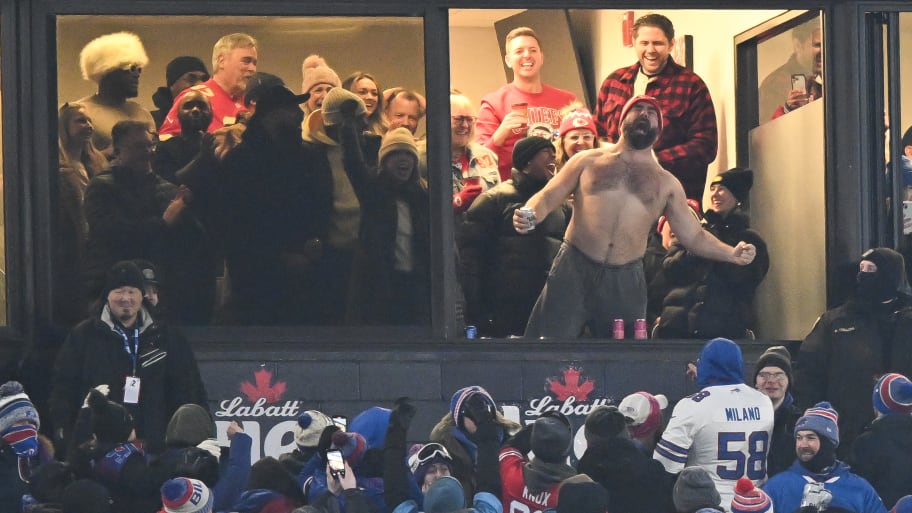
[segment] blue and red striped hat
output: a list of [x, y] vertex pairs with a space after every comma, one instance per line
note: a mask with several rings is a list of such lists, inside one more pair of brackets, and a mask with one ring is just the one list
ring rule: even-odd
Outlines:
[[873, 393], [873, 406], [880, 414], [899, 413], [908, 414], [912, 413], [912, 383], [908, 378], [901, 374], [895, 373], [888, 373], [880, 378], [874, 388]]
[[828, 439], [833, 443], [834, 447], [838, 447], [839, 441], [838, 414], [829, 402], [824, 401], [818, 403], [805, 411], [804, 415], [796, 422], [795, 429], [796, 435], [799, 431], [808, 430], [813, 431], [819, 435]]

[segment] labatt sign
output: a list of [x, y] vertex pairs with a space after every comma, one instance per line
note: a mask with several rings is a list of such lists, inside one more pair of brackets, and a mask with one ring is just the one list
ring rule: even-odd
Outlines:
[[220, 445], [229, 445], [226, 432], [228, 426], [233, 419], [241, 423], [244, 430], [253, 440], [251, 451], [251, 463], [255, 462], [265, 456], [277, 457], [294, 449], [293, 430], [301, 410], [301, 401], [282, 400], [287, 384], [281, 381], [273, 381], [272, 373], [262, 368], [253, 374], [254, 382], [243, 381], [240, 386], [241, 395], [228, 399], [221, 400], [215, 415], [218, 434]]
[[612, 400], [608, 398], [590, 398], [595, 389], [595, 381], [583, 376], [581, 367], [571, 366], [562, 370], [561, 375], [545, 379], [545, 391], [549, 394], [542, 397], [531, 399], [525, 409], [515, 406], [504, 406], [504, 412], [507, 417], [522, 424], [531, 424], [545, 412], [556, 411], [561, 413], [569, 419], [575, 431], [571, 459], [578, 460], [585, 451], [587, 445], [584, 436], [584, 425], [586, 417], [596, 407], [613, 404]]

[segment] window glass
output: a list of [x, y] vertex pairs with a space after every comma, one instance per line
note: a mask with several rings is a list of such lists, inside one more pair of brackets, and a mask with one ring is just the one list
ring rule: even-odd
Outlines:
[[[5, 208], [6, 204], [5, 199], [3, 173], [0, 171], [0, 325], [7, 325], [8, 321], [8, 308], [6, 250], [5, 221]], [[3, 169], [2, 123], [0, 123], [0, 170]], [[0, 101], [0, 119], [2, 119], [2, 101]], [[2, 83], [2, 77], [0, 77], [0, 83]], [[3, 51], [0, 51], [1, 56]]]
[[[160, 315], [184, 324], [429, 325], [429, 231], [427, 190], [417, 173], [418, 147], [423, 145], [425, 112], [423, 26], [421, 18], [387, 17], [69, 16], [57, 17], [58, 95], [62, 133], [72, 155], [61, 147], [55, 258], [57, 316], [68, 322], [77, 322], [106, 287], [105, 271], [117, 260], [140, 259], [140, 268], [154, 269]], [[259, 115], [245, 115], [244, 85], [279, 79], [294, 93], [311, 93], [307, 101], [267, 94], [254, 102], [262, 107]], [[381, 135], [389, 125], [383, 114], [383, 90], [395, 88], [390, 119], [409, 133], [381, 148]], [[127, 117], [157, 129], [158, 138], [127, 127], [116, 148], [110, 143], [113, 124]], [[167, 112], [182, 85], [196, 88], [182, 111]], [[244, 33], [256, 40], [255, 52], [243, 36], [228, 37], [215, 69], [213, 45], [226, 35]], [[228, 126], [199, 142], [196, 129], [182, 132], [180, 115], [209, 132]], [[390, 162], [405, 153], [405, 173], [388, 164], [386, 172], [377, 173], [381, 153]], [[361, 155], [364, 165], [348, 168], [352, 155]], [[87, 150], [89, 140], [104, 157]], [[202, 143], [206, 148], [188, 169]], [[246, 130], [237, 123], [248, 117]], [[295, 134], [300, 127], [305, 143]], [[156, 174], [141, 171], [151, 166]]]
[[820, 20], [818, 16], [789, 30], [774, 36], [757, 45], [757, 61], [759, 85], [759, 120], [761, 124], [798, 108], [822, 97], [823, 81], [822, 75], [823, 49]]

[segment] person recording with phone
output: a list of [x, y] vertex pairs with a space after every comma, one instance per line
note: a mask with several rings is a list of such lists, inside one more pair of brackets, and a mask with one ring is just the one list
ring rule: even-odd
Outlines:
[[759, 87], [759, 118], [761, 122], [776, 118], [821, 97], [823, 93], [822, 84], [822, 38], [819, 16], [792, 29], [791, 34], [793, 52], [787, 61], [764, 78]]

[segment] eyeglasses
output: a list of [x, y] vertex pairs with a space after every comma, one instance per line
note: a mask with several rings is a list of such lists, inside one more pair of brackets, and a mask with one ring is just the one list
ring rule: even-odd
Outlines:
[[778, 381], [784, 381], [787, 375], [783, 372], [761, 372], [756, 375], [762, 379], [767, 380], [774, 379]]
[[421, 465], [435, 458], [441, 458], [447, 461], [452, 461], [450, 454], [444, 446], [438, 443], [428, 443], [421, 448], [418, 452], [409, 459], [409, 465], [412, 472], [413, 472]]
[[475, 123], [478, 117], [472, 116], [454, 116], [451, 118], [454, 125], [470, 124], [471, 125]]

